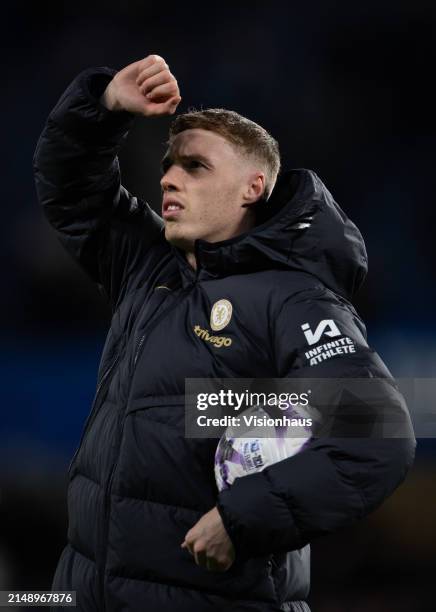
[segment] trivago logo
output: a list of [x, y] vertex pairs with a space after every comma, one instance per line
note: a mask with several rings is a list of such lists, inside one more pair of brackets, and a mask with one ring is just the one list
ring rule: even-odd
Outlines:
[[228, 337], [222, 336], [214, 336], [209, 334], [208, 330], [202, 328], [198, 325], [194, 326], [193, 330], [197, 336], [203, 340], [208, 342], [214, 345], [219, 348], [223, 346], [226, 347], [230, 346], [232, 343], [232, 339]]

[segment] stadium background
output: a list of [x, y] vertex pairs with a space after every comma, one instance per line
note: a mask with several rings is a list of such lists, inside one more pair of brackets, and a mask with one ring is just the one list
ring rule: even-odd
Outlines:
[[[105, 65], [120, 68], [153, 52], [165, 57], [179, 82], [183, 99], [179, 108], [218, 106], [234, 109], [265, 126], [280, 142], [284, 166], [314, 168], [364, 234], [369, 254], [369, 276], [355, 303], [368, 326], [369, 340], [397, 377], [432, 377], [436, 366], [434, 254], [434, 107], [431, 96], [434, 73], [436, 6], [434, 2], [276, 2], [171, 3], [167, 2], [41, 2], [37, 3], [13, 2], [3, 9], [2, 126], [3, 139], [2, 214], [0, 249], [2, 254], [0, 489], [0, 589], [47, 589], [66, 535], [66, 470], [92, 400], [98, 361], [109, 319], [108, 309], [94, 286], [60, 248], [37, 206], [31, 164], [35, 144], [49, 111], [73, 77], [85, 67]], [[433, 608], [436, 548], [435, 511], [436, 446], [433, 439], [420, 439], [416, 463], [405, 484], [375, 513], [361, 524], [313, 543], [312, 604], [314, 612], [376, 612], [427, 611]], [[138, 120], [121, 155], [124, 185], [160, 209], [159, 166], [169, 119]]]

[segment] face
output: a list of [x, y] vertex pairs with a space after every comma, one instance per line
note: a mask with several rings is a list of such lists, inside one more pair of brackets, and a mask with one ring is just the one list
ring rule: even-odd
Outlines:
[[175, 137], [163, 160], [162, 165], [164, 173], [161, 180], [161, 186], [163, 191], [162, 214], [165, 226], [165, 236], [168, 241], [187, 251], [193, 251], [195, 239], [202, 239], [212, 242], [228, 239], [246, 231], [254, 224], [253, 213], [242, 205], [258, 200], [264, 190], [264, 175], [231, 144], [223, 136], [207, 130], [197, 128], [183, 131]]

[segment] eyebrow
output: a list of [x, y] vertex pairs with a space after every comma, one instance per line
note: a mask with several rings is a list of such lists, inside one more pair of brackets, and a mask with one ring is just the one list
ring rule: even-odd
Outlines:
[[[177, 155], [178, 160], [185, 162], [193, 160], [198, 160], [203, 162], [207, 165], [213, 166], [211, 160], [207, 157], [201, 154], [192, 154], [188, 155]], [[164, 155], [161, 162], [161, 170], [164, 174], [174, 162], [174, 159], [170, 153]]]

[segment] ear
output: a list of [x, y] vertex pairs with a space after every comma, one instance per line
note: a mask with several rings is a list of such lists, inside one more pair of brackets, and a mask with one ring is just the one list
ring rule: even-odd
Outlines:
[[261, 198], [265, 190], [265, 173], [258, 171], [252, 173], [248, 176], [246, 184], [242, 195], [243, 199], [243, 206], [246, 207], [251, 204], [255, 202]]

